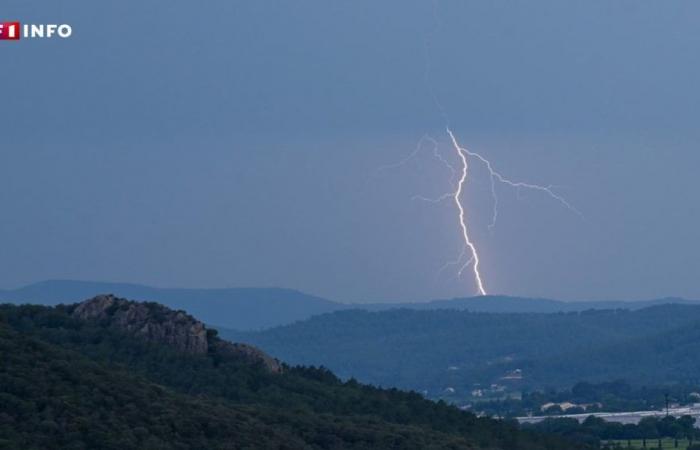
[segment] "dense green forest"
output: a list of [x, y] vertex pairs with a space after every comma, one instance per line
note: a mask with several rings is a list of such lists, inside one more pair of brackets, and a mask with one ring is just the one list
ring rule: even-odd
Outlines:
[[[239, 333], [222, 331], [228, 337], [250, 342], [275, 356], [296, 364], [324, 364], [342, 377], [355, 377], [363, 382], [427, 391], [429, 396], [439, 397], [448, 386], [458, 393], [471, 393], [476, 383], [486, 386], [497, 383], [524, 389], [567, 388], [580, 381], [599, 382], [624, 379], [636, 384], [697, 383], [700, 372], [700, 360], [689, 356], [700, 354], [700, 306], [664, 305], [637, 310], [602, 310], [549, 314], [499, 314], [446, 310], [431, 311], [395, 310], [382, 312], [344, 311], [321, 315], [302, 322], [258, 332]], [[520, 369], [521, 379], [501, 379], [516, 369]]]
[[[319, 448], [434, 449], [453, 448], [526, 449], [567, 449], [587, 447], [549, 434], [521, 430], [516, 423], [480, 418], [440, 402], [427, 401], [418, 394], [362, 385], [353, 380], [343, 382], [327, 369], [285, 366], [280, 374], [220, 350], [219, 339], [212, 329], [205, 334], [210, 345], [207, 354], [186, 354], [162, 343], [150, 341], [114, 326], [114, 322], [106, 319], [88, 321], [74, 318], [75, 305], [51, 307], [2, 305], [0, 313], [0, 448], [17, 449], [70, 448], [74, 449], [103, 448], [125, 449], [136, 448]], [[168, 318], [159, 304], [149, 304], [149, 320], [162, 321]]]

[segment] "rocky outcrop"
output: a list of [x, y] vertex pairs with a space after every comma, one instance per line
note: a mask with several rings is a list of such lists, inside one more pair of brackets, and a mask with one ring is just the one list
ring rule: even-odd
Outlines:
[[281, 372], [280, 362], [254, 347], [246, 344], [223, 341], [208, 331], [204, 324], [182, 311], [175, 311], [157, 303], [141, 303], [119, 298], [112, 295], [101, 295], [78, 304], [72, 311], [73, 317], [83, 320], [93, 320], [101, 322], [152, 342], [168, 345], [184, 353], [205, 355], [212, 352], [216, 352], [224, 356], [241, 358], [251, 363], [259, 363], [271, 372]]
[[80, 319], [107, 321], [110, 325], [124, 330], [153, 342], [163, 343], [183, 352], [193, 354], [206, 354], [208, 350], [208, 342], [206, 328], [202, 323], [181, 311], [173, 311], [159, 305], [133, 302], [110, 295], [103, 295], [80, 303], [73, 311], [73, 316]]

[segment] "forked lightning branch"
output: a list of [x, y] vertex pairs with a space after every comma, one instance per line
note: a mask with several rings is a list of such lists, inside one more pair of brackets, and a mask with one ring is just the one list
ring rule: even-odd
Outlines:
[[440, 271], [450, 266], [460, 266], [456, 274], [461, 277], [462, 273], [471, 265], [476, 289], [479, 295], [487, 295], [487, 289], [483, 274], [480, 269], [480, 256], [477, 245], [471, 237], [470, 219], [474, 214], [469, 211], [462, 198], [467, 186], [470, 176], [470, 161], [483, 165], [487, 170], [490, 181], [490, 191], [493, 203], [492, 217], [488, 228], [492, 230], [496, 223], [499, 205], [496, 185], [500, 184], [517, 190], [522, 189], [535, 191], [545, 195], [576, 214], [582, 216], [580, 212], [563, 197], [553, 191], [553, 187], [518, 181], [511, 180], [494, 169], [492, 163], [485, 157], [461, 145], [450, 128], [446, 126], [446, 131], [449, 138], [450, 144], [460, 165], [456, 167], [439, 152], [437, 140], [425, 135], [419, 142], [414, 152], [397, 164], [381, 167], [380, 170], [402, 166], [417, 155], [421, 151], [424, 140], [433, 144], [433, 156], [449, 169], [451, 174], [449, 182], [454, 189], [436, 198], [428, 198], [417, 194], [413, 199], [435, 203], [451, 200], [456, 206], [458, 227], [460, 231], [461, 249], [456, 260], [446, 263]]

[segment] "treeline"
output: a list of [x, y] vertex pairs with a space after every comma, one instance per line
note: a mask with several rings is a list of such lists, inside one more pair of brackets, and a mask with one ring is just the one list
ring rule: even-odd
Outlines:
[[688, 439], [691, 445], [700, 438], [700, 430], [694, 427], [695, 419], [688, 415], [678, 418], [667, 416], [662, 418], [654, 417], [643, 417], [638, 424], [625, 424], [614, 422], [609, 422], [591, 415], [582, 422], [572, 418], [549, 418], [535, 424], [524, 425], [525, 428], [560, 435], [570, 439], [596, 446], [600, 446], [601, 442], [616, 440], [642, 440], [645, 447], [647, 442], [662, 438], [683, 439]]
[[[0, 434], [0, 448], [17, 449], [66, 448], [79, 449], [97, 448], [130, 449], [188, 448], [363, 449], [456, 449], [467, 448], [545, 450], [590, 448], [555, 435], [523, 430], [515, 423], [477, 417], [448, 405], [425, 400], [420, 394], [363, 385], [353, 380], [343, 381], [324, 368], [286, 366], [283, 374], [272, 373], [246, 361], [213, 351], [205, 355], [185, 355], [167, 346], [149, 343], [101, 323], [77, 320], [70, 316], [73, 306], [44, 307], [0, 305]], [[219, 339], [212, 332], [208, 339]]]
[[[700, 360], [691, 356], [700, 353], [700, 306], [678, 305], [662, 305], [636, 311], [620, 310], [594, 310], [581, 312], [546, 314], [498, 314], [448, 310], [420, 311], [403, 309], [379, 312], [343, 311], [317, 316], [305, 321], [259, 332], [237, 333], [228, 331], [227, 335], [258, 346], [273, 355], [296, 364], [324, 364], [343, 377], [355, 377], [363, 381], [381, 385], [428, 391], [428, 396], [439, 398], [448, 386], [454, 389], [454, 398], [466, 401], [475, 384], [487, 387], [492, 383], [513, 385], [513, 389], [540, 390], [550, 388], [565, 389], [582, 380], [596, 383], [624, 378], [637, 385], [658, 385], [669, 382], [700, 384]], [[522, 370], [522, 380], [502, 380], [503, 376], [516, 369]]]

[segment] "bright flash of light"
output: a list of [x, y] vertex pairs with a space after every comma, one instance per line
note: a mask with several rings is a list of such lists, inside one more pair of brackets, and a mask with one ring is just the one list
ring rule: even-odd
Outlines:
[[457, 208], [459, 227], [463, 244], [459, 254], [455, 260], [446, 262], [438, 272], [438, 275], [451, 266], [459, 266], [455, 274], [460, 278], [466, 269], [471, 265], [476, 286], [480, 295], [488, 295], [480, 268], [480, 259], [477, 247], [470, 235], [470, 231], [466, 208], [461, 197], [469, 180], [470, 161], [481, 163], [488, 171], [490, 182], [490, 189], [493, 205], [491, 221], [488, 226], [489, 230], [493, 230], [497, 222], [499, 202], [496, 187], [498, 182], [518, 191], [524, 189], [536, 191], [543, 193], [569, 210], [581, 216], [583, 215], [563, 197], [553, 191], [553, 185], [545, 186], [519, 181], [513, 181], [494, 169], [492, 163], [485, 157], [462, 146], [448, 125], [446, 130], [450, 140], [451, 146], [461, 164], [457, 168], [441, 153], [437, 140], [428, 135], [424, 135], [418, 142], [415, 149], [406, 157], [397, 163], [379, 167], [376, 172], [405, 166], [430, 144], [432, 156], [450, 171], [448, 182], [453, 189], [435, 198], [426, 197], [421, 195], [414, 195], [411, 199], [435, 203], [451, 200]]
[[[432, 42], [441, 25], [438, 12], [438, 0], [433, 0], [433, 28], [425, 37], [424, 48], [425, 68], [424, 73], [425, 83], [435, 106], [446, 124], [446, 130], [461, 167], [455, 167], [440, 153], [438, 142], [428, 135], [423, 136], [412, 153], [396, 164], [380, 167], [377, 171], [403, 166], [419, 154], [427, 141], [432, 145], [433, 156], [449, 169], [451, 174], [449, 181], [452, 190], [436, 198], [431, 198], [420, 195], [414, 195], [412, 200], [420, 200], [432, 203], [437, 203], [449, 200], [457, 206], [459, 227], [461, 231], [462, 244], [460, 252], [456, 260], [446, 262], [438, 272], [438, 275], [450, 266], [459, 266], [456, 276], [461, 277], [464, 271], [471, 265], [479, 295], [487, 295], [482, 275], [480, 271], [480, 260], [477, 247], [471, 237], [466, 209], [461, 198], [469, 178], [470, 161], [483, 164], [489, 173], [490, 186], [493, 208], [488, 230], [493, 231], [499, 215], [499, 202], [496, 186], [500, 183], [516, 190], [517, 195], [524, 189], [537, 191], [546, 195], [577, 215], [583, 215], [563, 197], [554, 192], [552, 185], [546, 186], [511, 180], [495, 170], [489, 160], [480, 154], [461, 146], [449, 126], [450, 120], [435, 91], [431, 82], [431, 50]], [[459, 173], [459, 180], [454, 181]]]
[[479, 258], [477, 250], [474, 244], [469, 237], [468, 229], [465, 217], [465, 211], [462, 205], [460, 198], [464, 184], [467, 179], [469, 166], [467, 156], [461, 147], [456, 142], [456, 140], [448, 127], [447, 131], [450, 135], [455, 147], [457, 153], [462, 163], [461, 176], [457, 184], [457, 188], [454, 192], [453, 198], [459, 212], [459, 221], [465, 246], [469, 248], [471, 252], [471, 260], [473, 260], [473, 271], [478, 290], [481, 295], [486, 295], [486, 291], [479, 270]]
[[413, 197], [431, 201], [441, 201], [447, 198], [452, 198], [459, 212], [459, 222], [464, 246], [460, 255], [456, 261], [447, 263], [444, 268], [450, 265], [457, 264], [464, 258], [465, 250], [469, 249], [471, 256], [461, 267], [458, 272], [459, 276], [471, 262], [475, 280], [480, 295], [487, 294], [479, 267], [480, 260], [477, 249], [470, 236], [464, 207], [460, 198], [469, 172], [469, 158], [473, 158], [484, 164], [490, 175], [492, 197], [494, 202], [492, 219], [488, 229], [494, 228], [498, 214], [498, 197], [496, 191], [496, 181], [517, 189], [528, 189], [542, 192], [560, 203], [568, 209], [579, 215], [582, 214], [564, 198], [552, 191], [552, 186], [543, 186], [524, 182], [512, 181], [493, 169], [491, 162], [480, 154], [471, 151], [460, 145], [451, 129], [447, 126], [446, 130], [450, 138], [452, 145], [462, 164], [461, 175], [455, 191], [444, 195], [436, 199], [427, 199], [419, 197]]

